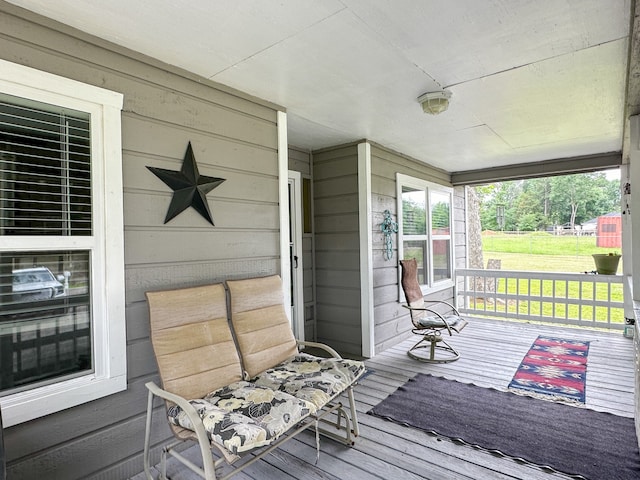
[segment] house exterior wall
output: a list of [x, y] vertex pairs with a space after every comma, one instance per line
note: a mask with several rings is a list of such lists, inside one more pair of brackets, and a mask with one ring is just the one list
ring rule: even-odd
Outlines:
[[[317, 323], [318, 341], [327, 343], [345, 354], [362, 355], [362, 308], [360, 304], [361, 284], [359, 257], [361, 245], [359, 228], [358, 185], [358, 144], [348, 144], [313, 152], [316, 257]], [[393, 219], [397, 222], [397, 197], [396, 174], [400, 173], [438, 184], [451, 186], [449, 174], [416, 160], [371, 142], [371, 225], [373, 278], [374, 320], [374, 351], [378, 353], [400, 342], [411, 335], [409, 316], [399, 302], [399, 289], [398, 236], [393, 237], [393, 259], [384, 259], [384, 238], [380, 227], [386, 210], [390, 211]], [[453, 200], [455, 266], [466, 266], [466, 200], [464, 187], [454, 188]], [[450, 288], [433, 294], [429, 298], [452, 301], [454, 297], [454, 289]]]
[[467, 256], [469, 254], [468, 247], [467, 235], [468, 236], [467, 205], [467, 191], [468, 187], [458, 186], [453, 188], [453, 208], [454, 236], [455, 268], [464, 268], [468, 267]]
[[[402, 341], [411, 335], [410, 329], [411, 323], [407, 310], [403, 308], [399, 302], [399, 282], [398, 235], [393, 237], [393, 259], [385, 260], [383, 254], [384, 239], [380, 226], [383, 220], [384, 210], [390, 210], [393, 220], [398, 222], [396, 172], [438, 184], [450, 186], [450, 178], [448, 174], [409, 157], [372, 143], [371, 154], [371, 174], [373, 259], [374, 316], [375, 322], [374, 332], [376, 354]], [[453, 300], [453, 289], [447, 289], [429, 297], [434, 299]], [[454, 195], [454, 215], [460, 215], [460, 206], [465, 205]], [[457, 254], [459, 239], [456, 233], [456, 252]], [[455, 224], [456, 231], [460, 225], [456, 217]]]
[[350, 144], [313, 152], [313, 164], [316, 276], [316, 318], [317, 340], [328, 344], [344, 354], [360, 355], [362, 350], [360, 287], [360, 262], [358, 175], [358, 155], [357, 144]]
[[[148, 317], [144, 291], [216, 282], [228, 279], [279, 273], [280, 259], [278, 193], [277, 107], [115, 46], [0, 1], [0, 58], [125, 94], [122, 123], [128, 390], [4, 430], [8, 476], [13, 480], [40, 478], [75, 479], [84, 478], [126, 478], [142, 470], [142, 452], [147, 394], [144, 383], [159, 380], [149, 338]], [[201, 175], [226, 178], [225, 182], [207, 196], [216, 227], [209, 225], [194, 209], [188, 209], [167, 224], [163, 224], [172, 193], [146, 166], [180, 170], [189, 140], [192, 144]], [[153, 441], [155, 445], [171, 435], [158, 404]]]

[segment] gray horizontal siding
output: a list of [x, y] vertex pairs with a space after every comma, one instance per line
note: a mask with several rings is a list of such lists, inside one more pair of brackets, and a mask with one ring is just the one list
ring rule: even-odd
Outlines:
[[[157, 379], [157, 370], [150, 342], [144, 291], [216, 282], [228, 279], [279, 273], [279, 215], [276, 107], [119, 47], [58, 24], [0, 1], [0, 58], [125, 94], [122, 121], [128, 389], [124, 392], [4, 430], [9, 479], [13, 480], [43, 478], [72, 480], [83, 478], [125, 478], [141, 471], [146, 393], [144, 382]], [[173, 192], [145, 168], [149, 165], [179, 171], [189, 140], [201, 174], [227, 179], [207, 196], [216, 227], [210, 225], [190, 208], [165, 225], [164, 220]], [[154, 445], [170, 436], [169, 431], [160, 414], [155, 421]]]
[[467, 265], [467, 229], [466, 206], [466, 187], [454, 187], [453, 191], [454, 209], [453, 207], [454, 228], [455, 268], [465, 268]]
[[[400, 342], [411, 335], [410, 330], [411, 323], [406, 309], [402, 308], [399, 303], [398, 238], [397, 234], [392, 236], [393, 246], [393, 257], [388, 260], [384, 258], [384, 236], [379, 228], [384, 218], [384, 210], [390, 210], [393, 221], [398, 221], [396, 174], [400, 173], [435, 183], [450, 186], [450, 178], [447, 173], [414, 159], [372, 143], [371, 176], [372, 220], [374, 306], [375, 352], [380, 352]], [[450, 289], [443, 292], [439, 292], [430, 298], [452, 300], [454, 291]], [[454, 205], [460, 203], [454, 199]]]
[[349, 145], [313, 152], [316, 289], [316, 328], [318, 341], [326, 343], [346, 354], [361, 355], [360, 278], [360, 268], [358, 173], [358, 162], [357, 145]]

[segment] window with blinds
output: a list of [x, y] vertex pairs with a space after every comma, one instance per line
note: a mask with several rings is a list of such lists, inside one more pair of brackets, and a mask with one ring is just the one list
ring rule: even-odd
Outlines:
[[91, 210], [90, 117], [88, 113], [74, 111], [0, 94], [0, 170], [2, 174], [0, 188], [0, 235], [92, 235]]
[[5, 428], [123, 391], [127, 388], [127, 357], [126, 342], [121, 118], [124, 95], [120, 93], [0, 59], [0, 404]]
[[[92, 349], [90, 250], [54, 248], [47, 250], [0, 250], [0, 396], [55, 381], [62, 377], [84, 374], [93, 370]], [[25, 244], [34, 236], [62, 237], [67, 238], [92, 235], [92, 204], [90, 136], [90, 114], [0, 93], [0, 237], [25, 237]]]
[[418, 277], [425, 293], [428, 289], [449, 286], [453, 281], [452, 223], [452, 189], [397, 173], [398, 206], [400, 223], [399, 228], [399, 258], [409, 259], [415, 258], [418, 265]]

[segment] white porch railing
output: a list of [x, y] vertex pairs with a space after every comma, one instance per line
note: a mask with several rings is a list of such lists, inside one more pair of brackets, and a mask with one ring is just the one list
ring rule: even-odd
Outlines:
[[624, 329], [625, 323], [623, 303], [623, 277], [618, 275], [579, 274], [473, 269], [456, 269], [458, 307], [461, 313], [491, 317], [500, 317], [615, 329]]

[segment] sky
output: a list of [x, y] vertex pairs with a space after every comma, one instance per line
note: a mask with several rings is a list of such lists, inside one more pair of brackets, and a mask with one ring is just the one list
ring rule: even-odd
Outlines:
[[614, 169], [604, 171], [605, 175], [608, 180], [619, 180], [620, 178], [620, 171], [619, 167]]

